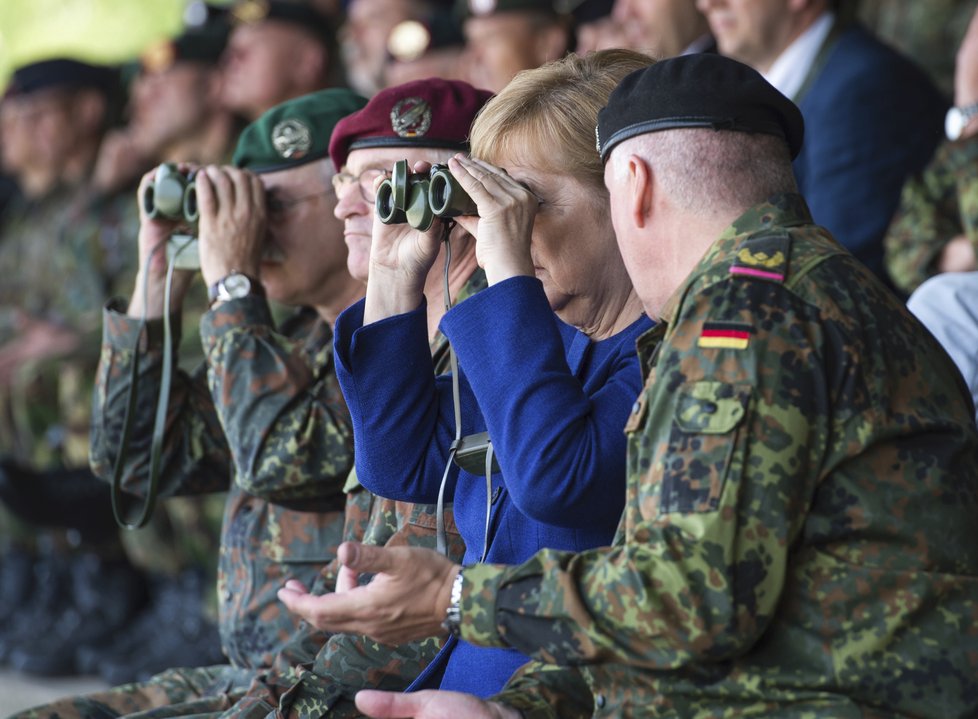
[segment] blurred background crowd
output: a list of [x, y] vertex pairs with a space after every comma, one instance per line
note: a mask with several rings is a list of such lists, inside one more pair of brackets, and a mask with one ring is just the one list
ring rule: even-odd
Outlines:
[[[112, 516], [108, 485], [92, 477], [88, 465], [91, 390], [100, 347], [100, 309], [110, 296], [129, 294], [136, 268], [136, 188], [141, 175], [160, 162], [225, 163], [243, 126], [286, 99], [326, 87], [347, 86], [368, 97], [389, 86], [434, 76], [459, 79], [498, 93], [518, 72], [572, 53], [623, 46], [662, 58], [686, 52], [723, 52], [776, 76], [780, 19], [790, 3], [707, 0], [256, 0], [203, 3], [180, 0], [2, 0], [0, 15], [0, 209], [0, 661], [19, 671], [46, 676], [97, 673], [113, 685], [147, 677], [166, 667], [216, 664], [223, 661], [215, 620], [215, 575], [223, 497], [171, 498], [140, 531], [120, 531]], [[853, 149], [818, 139], [838, 124], [869, 124], [863, 131], [881, 136], [898, 127], [889, 149], [904, 163], [897, 174], [845, 178], [846, 195], [872, 190], [883, 198], [859, 200], [835, 228], [829, 218], [841, 201], [815, 156], [796, 168], [817, 220], [836, 232], [869, 224], [863, 237], [838, 238], [904, 296], [940, 269], [974, 269], [974, 251], [922, 247], [907, 224], [884, 242], [905, 179], [923, 171], [940, 139], [946, 109], [967, 100], [955, 82], [955, 59], [976, 4], [975, 0], [843, 0], [824, 4], [836, 18], [857, 23], [923, 71], [875, 83], [896, 89], [882, 121], [853, 96], [848, 106], [834, 99], [821, 122], [818, 107], [804, 106], [812, 151], [839, 158]], [[195, 365], [202, 355], [191, 318], [184, 316], [182, 362]], [[863, 210], [878, 217], [874, 224], [850, 219]], [[746, 32], [731, 32], [748, 8]], [[902, 117], [914, 117], [920, 128], [909, 132]], [[859, 70], [857, 62], [834, 73]], [[207, 308], [201, 291], [198, 314]], [[794, 86], [796, 98], [810, 88]]]

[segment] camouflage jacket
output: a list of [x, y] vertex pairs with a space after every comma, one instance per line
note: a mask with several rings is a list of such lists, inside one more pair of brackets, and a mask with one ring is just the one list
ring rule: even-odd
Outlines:
[[[395, 647], [382, 645], [360, 635], [334, 634], [309, 657], [302, 656], [308, 648], [297, 643], [287, 648], [277, 659], [273, 670], [258, 677], [246, 696], [221, 718], [248, 719], [269, 715], [294, 719], [317, 719], [323, 716], [334, 718], [361, 716], [353, 702], [357, 690], [370, 687], [399, 691], [404, 689], [426, 668], [444, 643], [436, 638]], [[356, 541], [376, 545], [399, 546], [408, 545], [435, 548], [436, 506], [393, 501], [374, 495], [361, 486], [352, 473], [346, 487], [348, 492], [345, 511], [344, 541]], [[434, 372], [440, 374], [449, 371], [449, 346], [444, 335], [439, 331], [431, 343]], [[460, 562], [465, 548], [450, 512], [447, 508], [445, 520], [449, 557]], [[456, 303], [487, 287], [484, 271], [478, 269], [457, 294]], [[331, 589], [335, 586], [338, 564], [335, 560], [323, 569], [324, 586]]]
[[[662, 310], [662, 322], [638, 342], [647, 381], [627, 424], [629, 473], [626, 506], [614, 546], [576, 554], [545, 550], [521, 566], [475, 566], [464, 569], [461, 636], [481, 645], [514, 647], [549, 663], [578, 666], [593, 693], [595, 717], [974, 717], [978, 709], [978, 446], [969, 398], [946, 354], [877, 280], [812, 221], [801, 197], [783, 194], [744, 213], [717, 241]], [[529, 716], [555, 716], [530, 673], [520, 698], [504, 693]], [[570, 669], [555, 673], [580, 692], [580, 681]]]
[[135, 277], [136, 253], [132, 239], [138, 226], [137, 206], [130, 191], [110, 196], [94, 196], [76, 187], [59, 187], [40, 200], [17, 199], [9, 209], [0, 236], [0, 348], [23, 337], [20, 316], [72, 330], [80, 341], [70, 354], [31, 361], [19, 367], [12, 385], [0, 387], [0, 452], [41, 470], [60, 465], [76, 467], [87, 464], [91, 385], [99, 352], [99, 309], [112, 292], [128, 289]]
[[[288, 578], [297, 578], [315, 589], [322, 565], [334, 558], [343, 527], [343, 483], [353, 463], [352, 433], [347, 410], [333, 372], [331, 329], [310, 309], [299, 311], [276, 332], [265, 300], [251, 297], [226, 302], [201, 318], [200, 331], [207, 362], [193, 375], [175, 370], [171, 390], [160, 492], [162, 496], [229, 490], [222, 531], [218, 578], [219, 618], [224, 651], [236, 667], [268, 668], [277, 653], [296, 636], [311, 632], [277, 600], [276, 592]], [[111, 303], [105, 313], [103, 349], [97, 377], [91, 452], [93, 468], [99, 476], [110, 479], [121, 435], [138, 321], [123, 315], [124, 306]], [[162, 364], [161, 321], [150, 322], [139, 358], [139, 399], [122, 486], [138, 496], [145, 492], [153, 420]]]
[[899, 207], [884, 239], [886, 269], [897, 288], [909, 295], [928, 278], [938, 273], [937, 264], [945, 245], [956, 236], [966, 235], [978, 252], [978, 136], [957, 142], [946, 142], [939, 147], [931, 161], [922, 173], [910, 177], [903, 188]]

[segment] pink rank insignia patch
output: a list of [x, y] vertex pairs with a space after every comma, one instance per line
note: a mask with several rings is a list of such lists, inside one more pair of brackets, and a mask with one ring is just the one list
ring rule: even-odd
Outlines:
[[780, 283], [784, 281], [787, 274], [790, 245], [790, 238], [786, 232], [776, 231], [752, 236], [743, 241], [734, 253], [734, 262], [728, 270], [731, 275], [747, 278], [761, 279]]
[[753, 332], [753, 327], [745, 324], [718, 322], [708, 322], [704, 324], [696, 345], [701, 348], [721, 348], [743, 350], [749, 346], [750, 337]]

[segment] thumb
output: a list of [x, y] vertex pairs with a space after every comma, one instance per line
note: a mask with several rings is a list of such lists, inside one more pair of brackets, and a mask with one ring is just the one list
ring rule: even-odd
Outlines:
[[355, 701], [357, 708], [369, 716], [378, 719], [393, 719], [414, 717], [423, 707], [423, 701], [419, 697], [418, 693], [402, 693], [371, 690], [363, 690], [356, 693]]
[[339, 560], [346, 568], [358, 572], [369, 572], [373, 573], [384, 572], [390, 572], [396, 568], [397, 564], [392, 558], [392, 551], [383, 547], [349, 542], [345, 542], [339, 547], [338, 554]]

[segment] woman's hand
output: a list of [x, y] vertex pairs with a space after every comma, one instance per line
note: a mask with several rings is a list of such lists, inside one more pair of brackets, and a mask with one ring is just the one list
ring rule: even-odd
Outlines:
[[506, 171], [480, 160], [457, 155], [449, 161], [449, 168], [455, 178], [478, 206], [478, 217], [459, 217], [458, 222], [476, 238], [476, 255], [480, 266], [484, 268], [490, 285], [515, 276], [535, 276], [530, 250], [531, 236], [539, 202], [538, 198], [526, 187], [509, 176]]
[[357, 692], [356, 699], [357, 708], [368, 716], [377, 719], [413, 718], [420, 719], [519, 719], [520, 713], [499, 703], [482, 700], [474, 696], [457, 692], [434, 690], [430, 690], [408, 693], [387, 692], [371, 690]]

